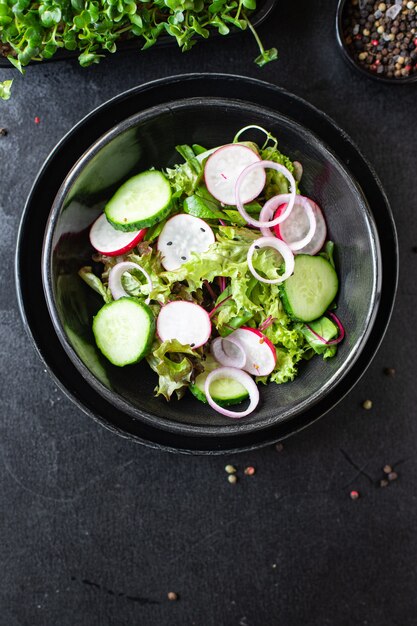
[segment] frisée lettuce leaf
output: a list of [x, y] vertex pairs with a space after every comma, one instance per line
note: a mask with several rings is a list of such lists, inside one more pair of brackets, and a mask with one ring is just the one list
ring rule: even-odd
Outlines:
[[202, 355], [199, 351], [188, 346], [183, 345], [178, 341], [174, 339], [160, 343], [159, 339], [155, 341], [151, 352], [146, 358], [149, 365], [159, 376], [158, 384], [154, 391], [156, 396], [162, 395], [169, 401], [174, 391], [179, 399], [184, 395], [186, 389], [196, 376], [204, 370], [201, 364]]

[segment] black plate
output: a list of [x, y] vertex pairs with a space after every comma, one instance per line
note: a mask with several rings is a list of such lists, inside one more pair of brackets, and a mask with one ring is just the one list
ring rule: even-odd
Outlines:
[[[397, 238], [391, 211], [381, 186], [372, 169], [347, 136], [325, 115], [299, 98], [267, 83], [236, 76], [209, 74], [178, 76], [149, 83], [126, 92], [101, 106], [78, 124], [58, 145], [45, 163], [34, 185], [23, 213], [17, 246], [16, 271], [19, 304], [26, 329], [33, 340], [40, 356], [65, 393], [85, 411], [105, 426], [122, 435], [150, 446], [191, 453], [219, 453], [234, 450], [245, 450], [268, 444], [288, 436], [313, 422], [333, 407], [361, 377], [382, 340], [391, 314], [397, 282], [398, 262]], [[364, 351], [341, 383], [322, 400], [307, 411], [291, 420], [262, 430], [234, 435], [227, 438], [214, 437], [206, 439], [167, 432], [134, 419], [118, 411], [88, 385], [69, 359], [58, 340], [49, 317], [43, 296], [40, 263], [43, 234], [50, 207], [61, 183], [71, 167], [86, 149], [99, 137], [120, 121], [143, 109], [172, 100], [178, 92], [183, 97], [222, 97], [239, 98], [271, 108], [297, 121], [318, 135], [339, 157], [362, 187], [370, 207], [378, 207], [374, 213], [381, 244], [383, 268], [383, 280], [379, 310]], [[39, 258], [39, 272], [32, 271]], [[42, 215], [38, 207], [44, 207]]]
[[[276, 0], [258, 0], [257, 7], [252, 13], [250, 17], [252, 26], [256, 28], [260, 25], [270, 16], [276, 5]], [[122, 41], [117, 44], [117, 53], [136, 49], [139, 53], [143, 44], [143, 39], [136, 37], [129, 40]], [[79, 51], [59, 50], [49, 59], [43, 59], [40, 63], [66, 60], [79, 57]], [[177, 46], [175, 38], [167, 34], [160, 36], [154, 46], [157, 47], [164, 47]], [[233, 27], [227, 37], [245, 34], [250, 37], [248, 30], [242, 31], [237, 28]], [[8, 59], [0, 55], [0, 68], [13, 68]], [[217, 30], [212, 29], [210, 35], [210, 39], [224, 37], [224, 35], [220, 35]], [[204, 39], [196, 37], [197, 44]], [[39, 61], [31, 61], [29, 65], [39, 63]], [[102, 50], [102, 54], [108, 55], [111, 53]]]

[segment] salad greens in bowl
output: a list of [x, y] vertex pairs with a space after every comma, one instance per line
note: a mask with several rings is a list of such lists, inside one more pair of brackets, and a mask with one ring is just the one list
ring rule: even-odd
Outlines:
[[44, 241], [43, 282], [50, 314], [63, 347], [84, 378], [109, 401], [133, 419], [145, 420], [163, 429], [201, 436], [225, 435], [260, 429], [298, 415], [320, 400], [342, 380], [360, 354], [376, 315], [381, 277], [378, 239], [373, 219], [362, 192], [343, 165], [318, 138], [288, 118], [267, 109], [240, 101], [195, 98], [153, 107], [124, 121], [96, 142], [68, 173], [52, 208]]

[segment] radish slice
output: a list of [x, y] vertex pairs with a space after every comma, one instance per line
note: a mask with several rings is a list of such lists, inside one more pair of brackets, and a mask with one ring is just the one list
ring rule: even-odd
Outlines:
[[[238, 179], [248, 166], [261, 163], [259, 155], [249, 148], [239, 144], [228, 144], [215, 151], [207, 160], [204, 171], [205, 182], [208, 190], [215, 198], [224, 204], [229, 205], [236, 205], [235, 192], [235, 186]], [[241, 198], [243, 203], [247, 203], [255, 199], [262, 191], [265, 185], [266, 177], [264, 170], [261, 168], [257, 168], [253, 171], [249, 172], [241, 186], [240, 192]]]
[[[149, 275], [141, 266], [136, 263], [127, 261], [125, 262], [121, 262], [112, 267], [109, 273], [108, 285], [114, 300], [118, 300], [119, 298], [129, 296], [123, 287], [122, 282], [122, 277], [125, 272], [132, 270], [139, 270], [145, 277], [149, 286], [150, 292], [153, 288], [152, 280]], [[144, 303], [148, 304], [150, 300], [148, 296]]]
[[125, 232], [117, 230], [109, 223], [104, 213], [97, 218], [90, 229], [89, 237], [92, 246], [100, 253], [107, 256], [113, 256], [122, 255], [126, 253], [136, 246], [145, 236], [147, 229], [143, 229], [133, 232]]
[[243, 369], [246, 362], [246, 354], [244, 349], [237, 339], [230, 337], [225, 338], [219, 337], [213, 340], [211, 344], [211, 351], [214, 357], [221, 365], [226, 366], [235, 367], [239, 369]]
[[[270, 228], [284, 220], [291, 212], [294, 204], [296, 193], [296, 184], [294, 178], [288, 169], [282, 165], [271, 161], [258, 161], [248, 166], [240, 175], [236, 183], [235, 190], [235, 203], [240, 213], [247, 223], [258, 228], [266, 227]], [[270, 221], [259, 221], [250, 216], [246, 211], [243, 205], [246, 201], [242, 194], [242, 189], [245, 184], [245, 179], [260, 168], [265, 169], [273, 169], [281, 173], [287, 179], [290, 184], [290, 193], [287, 207], [284, 215]], [[267, 202], [272, 202], [272, 198]], [[274, 196], [275, 199], [279, 196]]]
[[[313, 239], [316, 229], [316, 221], [313, 209], [308, 199], [302, 196], [297, 196], [293, 209], [290, 216], [278, 226], [275, 226], [274, 229], [278, 229], [281, 235], [281, 239], [285, 241], [292, 251], [299, 251], [309, 244]], [[285, 205], [281, 205], [278, 209], [275, 215], [280, 214], [281, 209], [285, 210]]]
[[[296, 253], [315, 255], [320, 251], [324, 244], [327, 234], [327, 230], [325, 220], [322, 212], [316, 203], [307, 197], [297, 196], [296, 202], [290, 217], [278, 226], [274, 227], [275, 235], [286, 242]], [[303, 235], [309, 227], [309, 222], [303, 208], [297, 202], [302, 199], [310, 206], [314, 216], [316, 224], [315, 232], [310, 241], [306, 243], [300, 248], [294, 248], [294, 239]], [[278, 207], [276, 216], [281, 207]]]
[[[278, 284], [286, 280], [294, 272], [294, 254], [285, 242], [275, 237], [261, 237], [253, 242], [248, 250], [247, 259], [248, 266], [253, 276], [261, 282], [269, 284]], [[253, 261], [252, 261], [255, 250], [267, 247], [274, 248], [282, 255], [285, 265], [285, 273], [275, 279], [267, 279], [258, 274], [253, 265]]]
[[162, 307], [157, 319], [157, 332], [162, 342], [176, 338], [182, 345], [189, 345], [193, 348], [199, 347], [207, 342], [211, 333], [211, 323], [208, 313], [200, 306], [194, 303], [186, 301], [173, 301]]
[[[247, 373], [239, 369], [232, 367], [220, 367], [209, 373], [206, 379], [204, 391], [209, 405], [218, 412], [223, 415], [232, 418], [241, 418], [253, 412], [259, 403], [259, 391], [257, 385]], [[213, 399], [210, 393], [210, 385], [216, 380], [226, 378], [232, 379], [243, 385], [247, 390], [249, 394], [250, 403], [247, 409], [242, 411], [232, 411], [218, 405]]]
[[162, 264], [165, 269], [169, 271], [176, 270], [184, 263], [189, 260], [191, 252], [201, 253], [207, 251], [210, 245], [215, 242], [215, 237], [213, 232], [209, 225], [202, 219], [186, 214], [178, 214], [168, 220], [160, 233], [157, 246], [162, 255]]
[[274, 370], [277, 360], [275, 347], [269, 339], [259, 330], [247, 327], [241, 327], [228, 336], [228, 340], [232, 338], [238, 341], [243, 348], [246, 354], [246, 363], [243, 369], [249, 373], [258, 376], [268, 375]]

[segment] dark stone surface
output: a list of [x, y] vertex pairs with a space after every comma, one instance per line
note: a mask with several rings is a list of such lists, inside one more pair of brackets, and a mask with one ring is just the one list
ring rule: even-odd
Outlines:
[[[84, 71], [74, 61], [28, 68], [25, 78], [16, 77], [12, 101], [0, 105], [0, 124], [10, 131], [0, 142], [1, 279], [0, 283], [1, 409], [0, 432], [0, 626], [117, 626], [126, 625], [325, 626], [410, 626], [416, 623], [416, 464], [415, 357], [416, 263], [416, 180], [415, 87], [381, 85], [351, 72], [337, 51], [334, 33], [334, 1], [296, 2], [284, 3], [259, 31], [267, 45], [278, 44], [281, 60], [260, 70], [251, 62], [256, 52], [250, 36], [203, 43], [186, 55], [171, 49], [122, 54]], [[17, 228], [26, 195], [45, 156], [66, 131], [92, 108], [130, 86], [158, 77], [194, 70], [231, 72], [259, 77], [294, 91], [331, 115], [354, 139], [373, 164], [389, 195], [399, 231], [401, 266], [399, 292], [393, 319], [381, 349], [357, 387], [320, 422], [287, 442], [281, 454], [270, 448], [230, 458], [186, 457], [154, 452], [120, 439], [93, 423], [56, 389], [34, 352], [19, 320], [13, 282], [13, 260]], [[385, 488], [377, 487], [386, 462], [398, 469], [399, 479]], [[240, 469], [237, 485], [228, 484], [223, 466], [230, 461]], [[258, 468], [255, 477], [244, 477], [242, 469], [250, 464]], [[374, 407], [366, 412], [360, 404], [369, 397]], [[169, 590], [180, 594], [177, 602], [167, 601]], [[385, 366], [397, 369], [394, 378], [384, 375]], [[352, 488], [361, 493], [355, 502], [348, 495]], [[1, 70], [0, 80], [13, 76], [11, 71]]]

